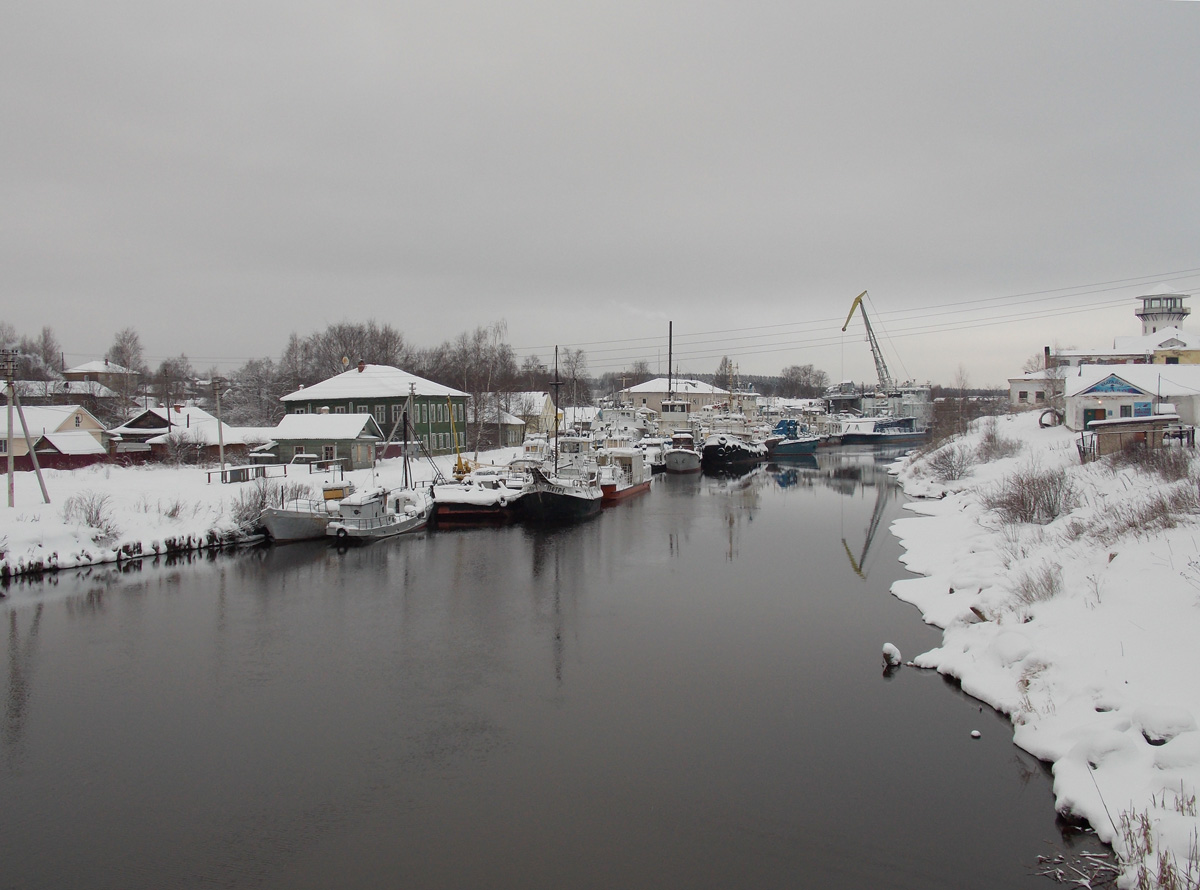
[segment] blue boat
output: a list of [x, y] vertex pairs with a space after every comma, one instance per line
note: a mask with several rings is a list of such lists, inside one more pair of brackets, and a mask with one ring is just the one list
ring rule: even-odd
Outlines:
[[810, 455], [816, 452], [820, 437], [814, 434], [809, 433], [804, 425], [796, 419], [786, 418], [779, 421], [767, 441], [775, 440], [770, 454], [774, 458], [784, 458], [805, 455]]

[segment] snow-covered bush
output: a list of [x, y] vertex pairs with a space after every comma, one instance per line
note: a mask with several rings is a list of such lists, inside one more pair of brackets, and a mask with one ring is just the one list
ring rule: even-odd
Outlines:
[[970, 473], [975, 462], [973, 452], [969, 446], [959, 443], [953, 443], [944, 446], [933, 452], [926, 459], [926, 467], [933, 477], [939, 482], [943, 483], [963, 478]]
[[983, 421], [981, 438], [975, 452], [978, 460], [985, 463], [1014, 456], [1021, 450], [1021, 443], [1017, 440], [1004, 437], [999, 434], [996, 416], [990, 416]]
[[116, 539], [120, 531], [112, 517], [111, 501], [110, 497], [90, 490], [85, 490], [67, 498], [63, 504], [62, 515], [65, 522], [84, 525], [94, 530], [93, 538], [97, 542]]
[[1044, 563], [1038, 568], [1021, 572], [1017, 577], [1014, 584], [1014, 591], [1021, 602], [1028, 605], [1048, 600], [1058, 594], [1062, 587], [1062, 570], [1060, 565], [1052, 563]]
[[1019, 470], [1003, 480], [997, 488], [983, 494], [981, 500], [986, 509], [996, 512], [1003, 522], [1048, 523], [1071, 510], [1077, 505], [1078, 499], [1072, 479], [1064, 468], [1042, 470], [1033, 465]]

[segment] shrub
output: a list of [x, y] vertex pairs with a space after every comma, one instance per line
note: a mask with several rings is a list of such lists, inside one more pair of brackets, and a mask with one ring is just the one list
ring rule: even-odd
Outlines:
[[982, 501], [985, 508], [997, 512], [1003, 522], [1048, 523], [1074, 508], [1078, 500], [1071, 478], [1064, 469], [1041, 470], [1035, 467], [1028, 467], [1017, 471], [1003, 481], [998, 488], [983, 494]]
[[1001, 436], [998, 431], [997, 417], [991, 416], [984, 421], [982, 437], [976, 451], [976, 458], [982, 462], [988, 462], [1014, 456], [1021, 450], [1021, 444], [1018, 440], [1010, 439]]
[[974, 465], [972, 450], [963, 444], [948, 444], [931, 453], [926, 460], [926, 464], [930, 472], [936, 480], [942, 483], [949, 481], [961, 479], [968, 475]]
[[1048, 600], [1054, 596], [1061, 590], [1062, 580], [1062, 567], [1056, 564], [1043, 563], [1040, 567], [1034, 570], [1022, 572], [1017, 578], [1014, 587], [1018, 600], [1028, 605]]
[[63, 521], [85, 525], [94, 530], [93, 537], [94, 541], [113, 540], [120, 534], [111, 514], [111, 505], [109, 496], [100, 494], [89, 490], [85, 490], [69, 497], [64, 502], [62, 510]]
[[1191, 466], [1191, 456], [1182, 449], [1168, 447], [1147, 449], [1139, 443], [1131, 443], [1122, 450], [1108, 456], [1107, 460], [1114, 469], [1128, 467], [1139, 471], [1156, 473], [1165, 481], [1178, 481], [1188, 477]]

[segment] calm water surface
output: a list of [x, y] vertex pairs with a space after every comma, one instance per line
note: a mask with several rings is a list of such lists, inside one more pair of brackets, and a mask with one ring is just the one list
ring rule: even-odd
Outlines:
[[907, 669], [883, 678], [879, 650], [890, 640], [908, 657], [936, 645], [941, 636], [887, 590], [904, 571], [887, 527], [902, 505], [871, 453], [841, 454], [789, 469], [773, 466], [741, 479], [659, 477], [650, 492], [581, 526], [552, 532], [511, 529], [432, 533], [341, 552], [321, 544], [282, 547], [11, 586], [0, 606], [5, 701], [0, 736], [0, 886], [27, 888], [273, 887], [552, 888], [1050, 888], [1034, 871], [1036, 856], [1061, 843], [1046, 771], [1012, 745], [1009, 725], [934, 674]]

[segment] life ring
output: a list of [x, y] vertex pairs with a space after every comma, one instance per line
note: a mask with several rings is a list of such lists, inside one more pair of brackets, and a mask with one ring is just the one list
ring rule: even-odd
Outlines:
[[507, 498], [503, 495], [501, 495], [498, 500], [498, 503], [501, 508], [505, 508], [508, 506], [508, 502]]
[[344, 528], [338, 528], [336, 535], [339, 541], [345, 541], [348, 536], [348, 531]]

